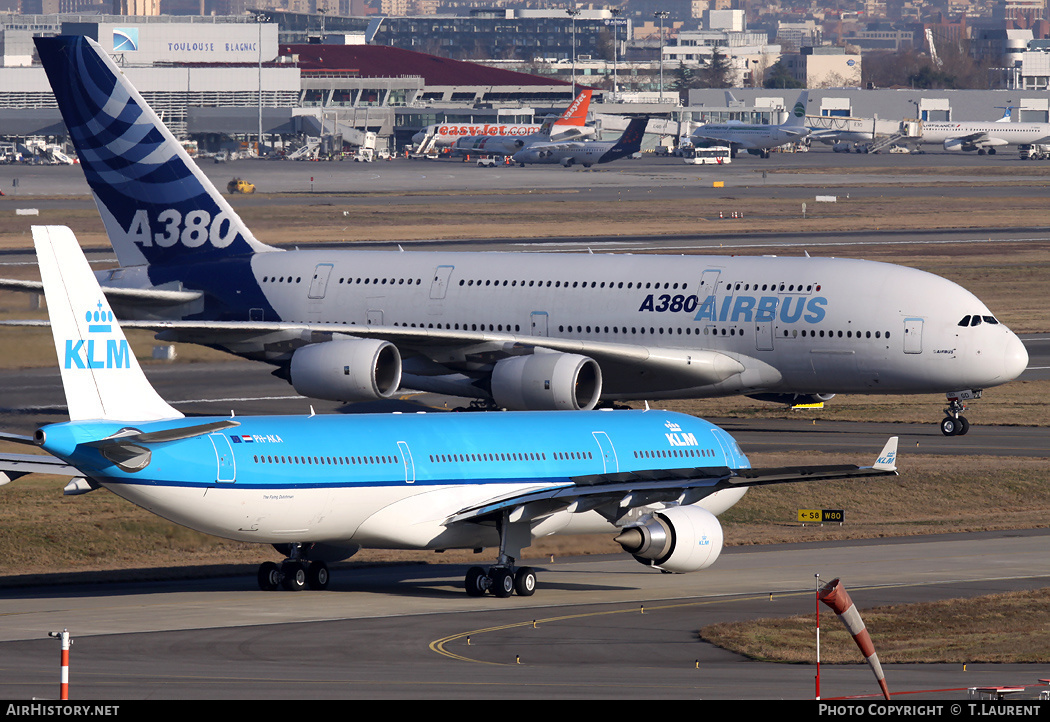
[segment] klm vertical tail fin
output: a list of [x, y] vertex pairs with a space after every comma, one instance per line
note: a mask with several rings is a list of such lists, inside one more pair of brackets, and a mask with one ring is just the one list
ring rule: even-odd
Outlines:
[[32, 231], [70, 418], [74, 421], [100, 419], [139, 421], [179, 418], [184, 417], [160, 397], [144, 375], [72, 231], [63, 226], [33, 226]]
[[803, 127], [806, 123], [806, 119], [808, 100], [808, 90], [803, 90], [800, 95], [789, 114], [788, 118], [785, 125], [789, 127]]
[[34, 37], [38, 53], [121, 266], [183, 264], [191, 260], [219, 258], [273, 249], [257, 241], [236, 213], [98, 43], [84, 36]]

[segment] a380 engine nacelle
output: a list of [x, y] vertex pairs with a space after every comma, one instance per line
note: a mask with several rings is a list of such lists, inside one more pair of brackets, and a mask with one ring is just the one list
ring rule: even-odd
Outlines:
[[723, 546], [723, 533], [720, 523], [711, 512], [696, 506], [676, 506], [656, 512], [643, 523], [625, 527], [615, 539], [625, 550], [646, 566], [654, 566], [667, 571], [677, 573], [693, 572], [709, 567], [717, 560]]
[[396, 392], [401, 382], [402, 364], [400, 354], [394, 345], [386, 341], [370, 339], [338, 339], [309, 345], [294, 350], [290, 365], [290, 380], [297, 392], [308, 397], [338, 401], [358, 401], [388, 398]]
[[494, 400], [498, 405], [512, 410], [592, 410], [599, 400], [602, 386], [601, 367], [592, 359], [581, 355], [552, 352], [513, 357], [498, 361], [493, 369], [491, 380], [491, 392]]

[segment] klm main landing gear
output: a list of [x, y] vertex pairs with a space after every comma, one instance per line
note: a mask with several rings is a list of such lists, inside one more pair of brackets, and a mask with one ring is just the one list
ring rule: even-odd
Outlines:
[[944, 411], [946, 416], [940, 424], [942, 435], [949, 436], [964, 435], [968, 432], [970, 425], [962, 413], [967, 407], [961, 402], [965, 400], [980, 399], [983, 390], [968, 390], [959, 392], [952, 392], [947, 394], [948, 406]]
[[511, 523], [509, 519], [509, 512], [504, 511], [497, 525], [500, 538], [499, 556], [496, 564], [487, 570], [477, 566], [469, 568], [464, 585], [468, 596], [479, 597], [490, 591], [494, 597], [506, 598], [514, 594], [521, 596], [530, 596], [534, 594], [537, 582], [535, 570], [530, 567], [515, 568], [514, 563], [521, 549], [531, 544], [531, 526], [527, 521]]
[[280, 565], [273, 562], [264, 562], [258, 569], [257, 577], [259, 588], [264, 591], [283, 589], [287, 591], [297, 591], [305, 589], [323, 590], [329, 586], [329, 571], [325, 562], [318, 560], [312, 561], [302, 558], [303, 544], [281, 545], [278, 550], [289, 555]]

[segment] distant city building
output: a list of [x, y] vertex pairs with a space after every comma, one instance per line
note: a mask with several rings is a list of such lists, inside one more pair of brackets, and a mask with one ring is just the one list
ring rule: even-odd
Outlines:
[[781, 61], [797, 82], [810, 89], [857, 87], [861, 86], [861, 55], [847, 53], [845, 48], [834, 46], [803, 47], [800, 53], [783, 54]]

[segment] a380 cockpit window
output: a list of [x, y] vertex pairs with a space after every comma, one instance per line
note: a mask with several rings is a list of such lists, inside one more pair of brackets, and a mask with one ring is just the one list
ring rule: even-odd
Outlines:
[[998, 324], [998, 320], [993, 316], [967, 315], [962, 318], [958, 325], [961, 327], [972, 327], [980, 325], [981, 323]]

